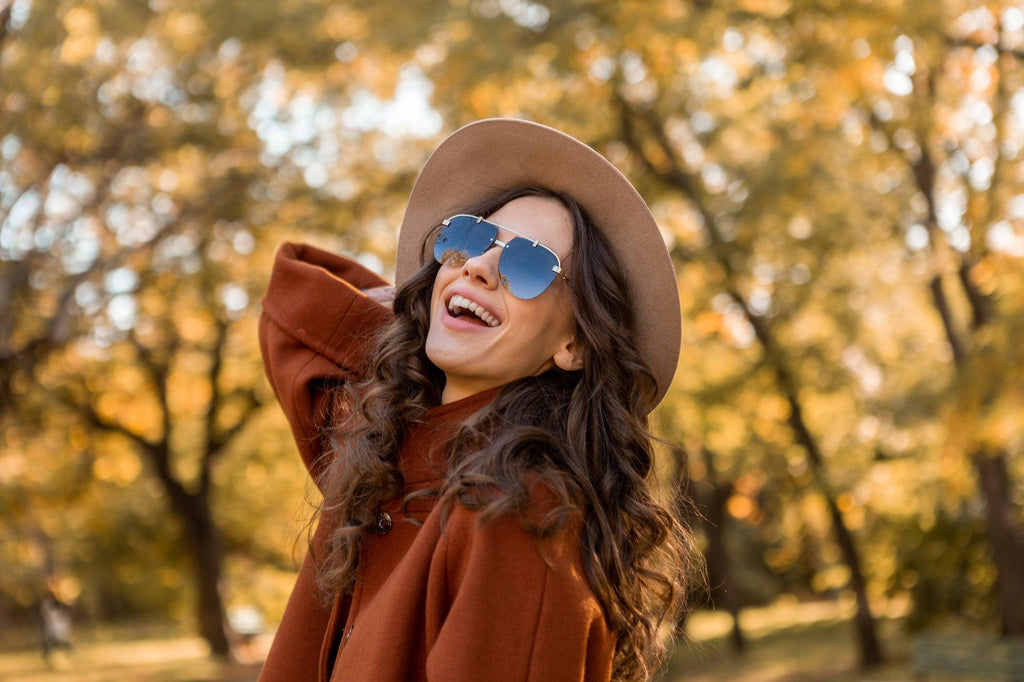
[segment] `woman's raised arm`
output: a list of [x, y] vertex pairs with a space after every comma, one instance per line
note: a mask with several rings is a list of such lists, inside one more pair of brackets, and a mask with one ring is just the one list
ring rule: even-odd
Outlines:
[[363, 291], [389, 286], [386, 281], [352, 260], [306, 245], [285, 243], [278, 249], [260, 320], [260, 344], [268, 379], [287, 418], [305, 464], [312, 474], [320, 473], [324, 428], [330, 422], [332, 390], [344, 383], [361, 379], [367, 368], [376, 335], [392, 319], [390, 310], [376, 295], [373, 299]]

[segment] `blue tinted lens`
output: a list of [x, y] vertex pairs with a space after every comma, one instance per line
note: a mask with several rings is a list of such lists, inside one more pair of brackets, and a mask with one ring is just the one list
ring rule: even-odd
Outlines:
[[439, 232], [434, 244], [434, 258], [439, 263], [460, 264], [469, 258], [479, 256], [490, 248], [497, 236], [497, 228], [489, 222], [478, 222], [474, 216], [459, 216], [449, 218], [449, 224], [442, 227]]
[[542, 293], [552, 282], [556, 276], [554, 269], [558, 264], [556, 256], [549, 250], [523, 238], [512, 238], [502, 252], [499, 262], [499, 272], [504, 286], [514, 296], [521, 299], [531, 299]]

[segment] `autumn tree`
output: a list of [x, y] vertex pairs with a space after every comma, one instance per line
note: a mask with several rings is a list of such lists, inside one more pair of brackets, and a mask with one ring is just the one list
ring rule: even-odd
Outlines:
[[[67, 481], [57, 460], [47, 460], [41, 473], [52, 478], [30, 482], [28, 455], [33, 441], [62, 442], [58, 429], [71, 428], [76, 487], [137, 480], [135, 461], [145, 462], [192, 558], [199, 630], [217, 655], [229, 652], [221, 592], [224, 549], [216, 514], [221, 462], [255, 419], [268, 395], [255, 349], [254, 316], [276, 242], [293, 235], [321, 232], [334, 248], [370, 254], [393, 248], [394, 233], [379, 206], [380, 197], [407, 193], [417, 145], [381, 135], [353, 101], [399, 77], [396, 70], [367, 73], [372, 60], [336, 57], [338, 27], [356, 16], [338, 15], [325, 3], [285, 9], [272, 2], [252, 4], [241, 21], [223, 5], [198, 3], [121, 6], [102, 2], [78, 5], [42, 1], [6, 3], [0, 16], [1, 131], [0, 209], [0, 410], [11, 427], [5, 431], [3, 483], [34, 493], [24, 504], [12, 504], [9, 522], [26, 530], [24, 548], [44, 547], [40, 571], [53, 572], [60, 522], [31, 523], [41, 508], [96, 503], [89, 496], [58, 493]], [[255, 521], [233, 548], [244, 554], [261, 545]], [[266, 29], [289, 24], [291, 41]], [[167, 544], [178, 542], [173, 523], [164, 530]], [[336, 66], [325, 81], [321, 68], [332, 61]], [[363, 80], [348, 78], [361, 68]]]
[[1005, 381], [1000, 368], [1010, 368], [1012, 377], [1022, 362], [1012, 338], [1024, 314], [1017, 295], [1019, 264], [1012, 263], [1024, 253], [1014, 227], [1020, 219], [1018, 188], [1022, 172], [1016, 160], [1024, 140], [1024, 127], [1012, 109], [1024, 79], [1024, 14], [1017, 7], [996, 5], [953, 14], [931, 31], [910, 31], [895, 38], [884, 75], [885, 89], [865, 87], [863, 121], [885, 141], [886, 153], [901, 165], [911, 209], [893, 215], [893, 226], [911, 251], [926, 264], [926, 284], [936, 318], [947, 342], [953, 371], [948, 401], [951, 442], [972, 465], [985, 510], [986, 532], [996, 570], [1002, 628], [1006, 635], [1024, 635], [1024, 572], [1024, 529], [1014, 497], [1012, 430], [1007, 431], [1007, 404], [1019, 400], [1019, 383]]

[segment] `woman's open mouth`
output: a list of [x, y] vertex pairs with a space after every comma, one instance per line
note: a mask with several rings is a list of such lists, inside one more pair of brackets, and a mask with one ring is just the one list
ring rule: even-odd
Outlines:
[[448, 312], [451, 316], [457, 318], [463, 318], [490, 327], [496, 327], [500, 325], [499, 320], [482, 306], [459, 294], [455, 294], [448, 300], [447, 307]]

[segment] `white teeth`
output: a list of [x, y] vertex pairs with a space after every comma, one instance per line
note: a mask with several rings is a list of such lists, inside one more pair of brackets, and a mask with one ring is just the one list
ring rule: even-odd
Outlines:
[[463, 296], [456, 294], [451, 297], [448, 304], [449, 311], [454, 315], [458, 313], [460, 309], [470, 311], [489, 326], [494, 327], [499, 325], [498, 320], [481, 306]]

